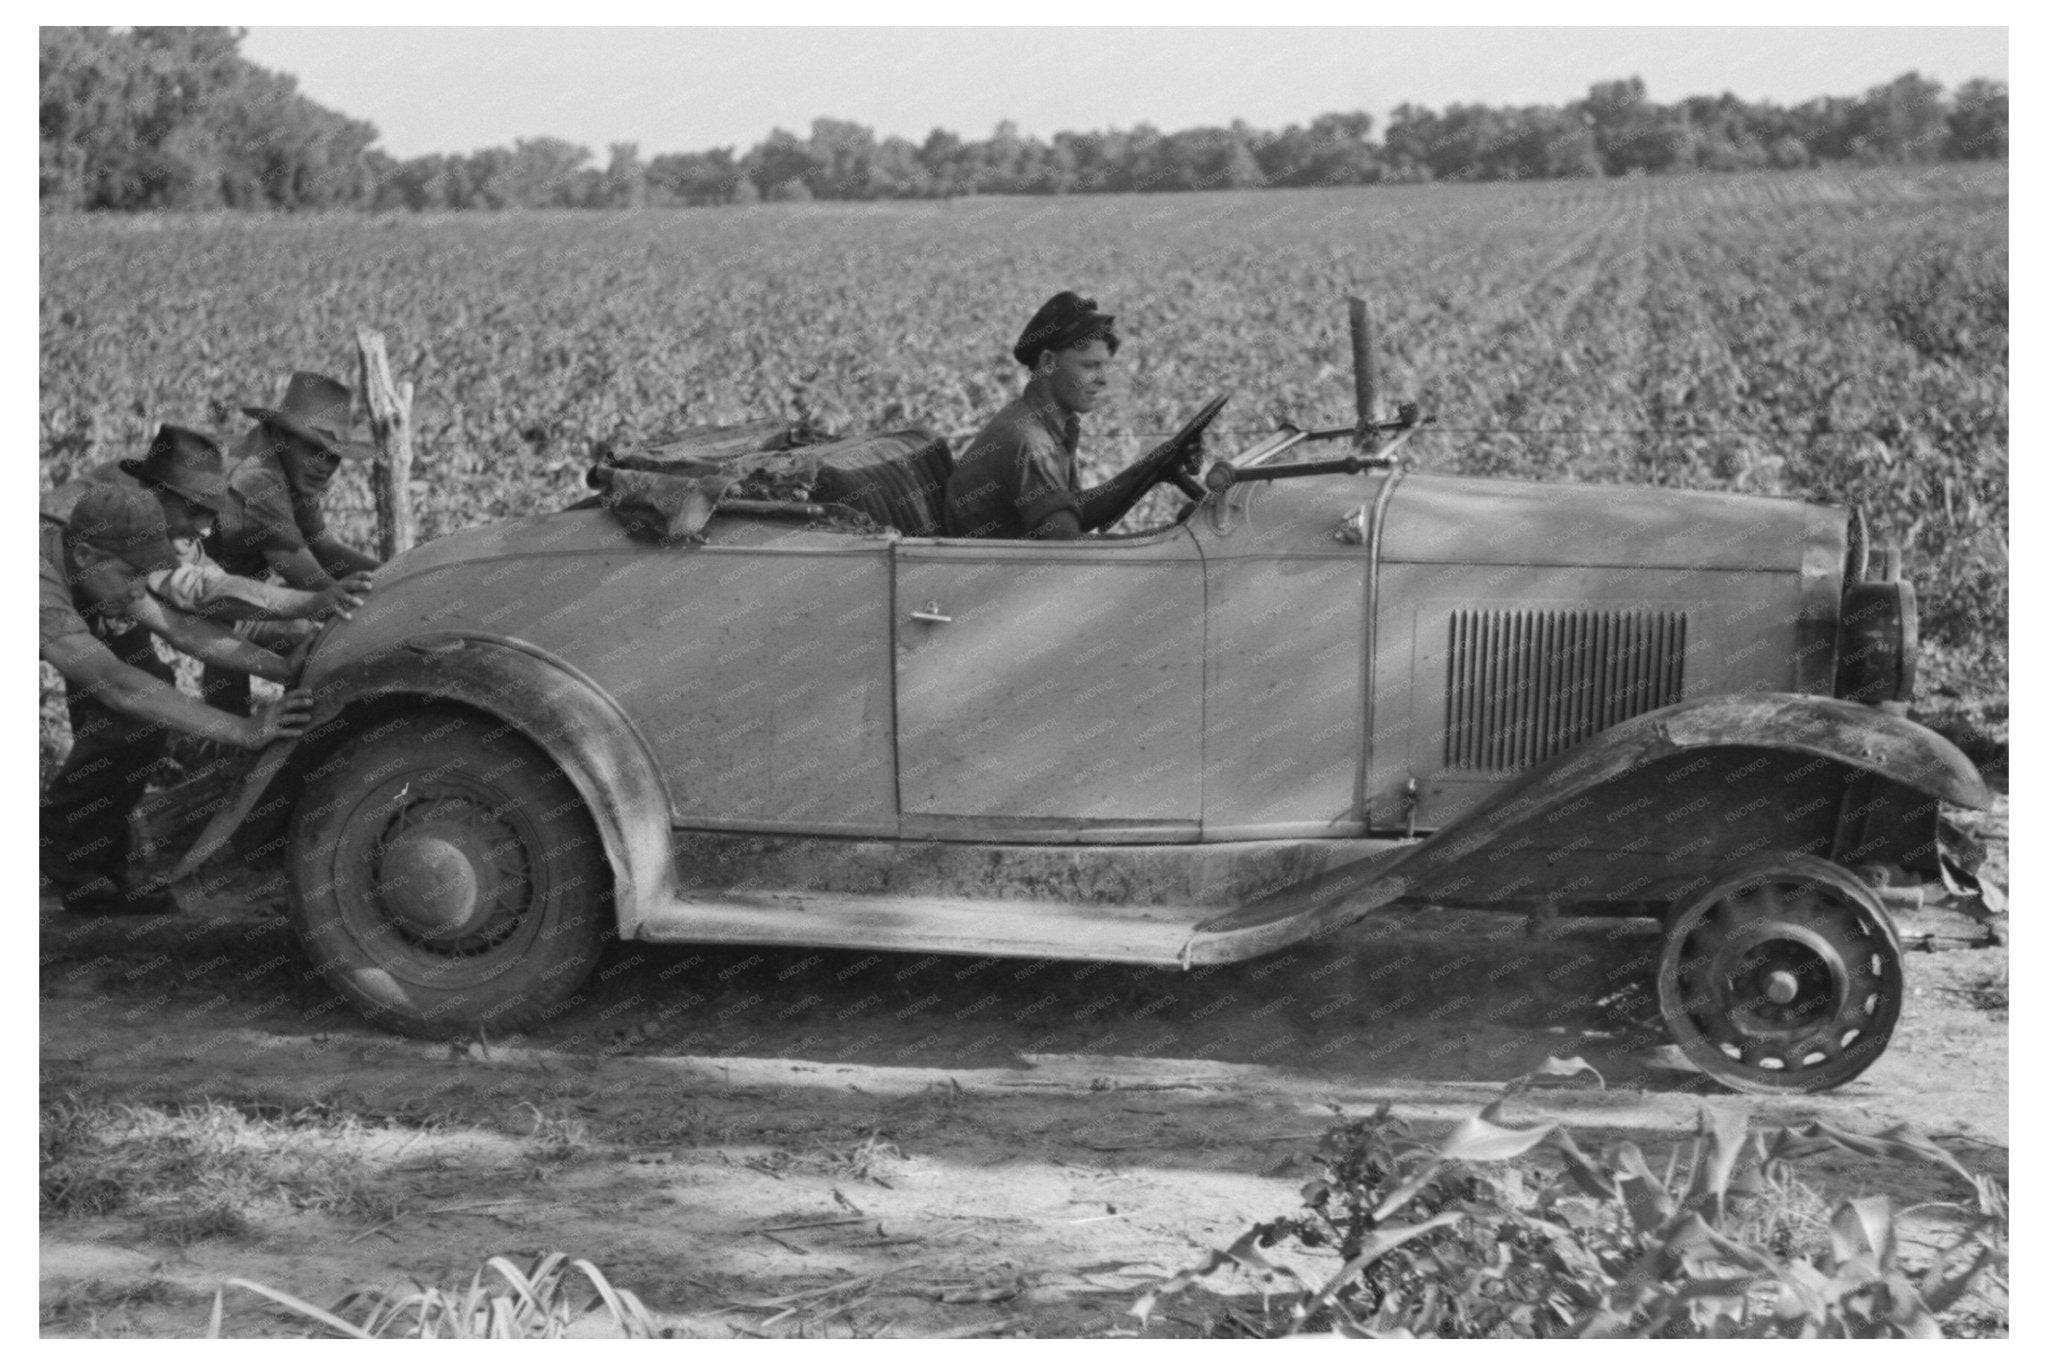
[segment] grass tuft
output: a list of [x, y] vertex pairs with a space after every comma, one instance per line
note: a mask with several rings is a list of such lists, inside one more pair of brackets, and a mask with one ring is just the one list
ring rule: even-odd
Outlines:
[[39, 1207], [44, 1221], [121, 1215], [134, 1218], [146, 1238], [177, 1246], [247, 1235], [254, 1218], [266, 1208], [321, 1212], [351, 1218], [370, 1216], [380, 1207], [363, 1158], [349, 1148], [356, 1122], [323, 1116], [311, 1124], [295, 1114], [260, 1119], [213, 1100], [169, 1109], [84, 1102], [68, 1096], [42, 1104], [39, 1119]]
[[246, 1209], [224, 1195], [194, 1207], [180, 1207], [142, 1221], [142, 1229], [147, 1239], [185, 1248], [202, 1241], [235, 1239], [250, 1232], [251, 1220]]
[[525, 1141], [525, 1150], [533, 1160], [545, 1163], [563, 1163], [591, 1156], [595, 1145], [588, 1123], [572, 1115], [550, 1114], [527, 1101], [523, 1106], [533, 1115], [533, 1126]]
[[[227, 1336], [226, 1289], [235, 1288], [255, 1294], [319, 1329], [317, 1335], [347, 1338], [560, 1338], [575, 1326], [577, 1334], [647, 1339], [659, 1335], [643, 1302], [631, 1291], [614, 1286], [592, 1262], [551, 1251], [523, 1268], [502, 1256], [490, 1258], [463, 1287], [426, 1286], [353, 1291], [325, 1310], [280, 1290], [249, 1280], [231, 1279], [216, 1296], [207, 1336]], [[590, 1320], [601, 1306], [603, 1316]]]
[[45, 1333], [78, 1334], [91, 1337], [133, 1335], [140, 1330], [134, 1318], [136, 1308], [193, 1304], [205, 1301], [203, 1295], [160, 1277], [141, 1280], [108, 1280], [96, 1277], [76, 1282], [39, 1306], [39, 1326]]

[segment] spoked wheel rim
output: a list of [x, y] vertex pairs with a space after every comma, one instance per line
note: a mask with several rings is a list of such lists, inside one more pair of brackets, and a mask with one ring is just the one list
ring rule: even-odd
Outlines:
[[397, 777], [374, 788], [351, 814], [336, 852], [335, 868], [344, 927], [393, 975], [414, 984], [444, 987], [484, 982], [514, 964], [538, 931], [547, 875], [536, 832], [524, 813], [491, 787], [456, 773], [429, 779]]
[[1882, 1053], [1896, 1024], [1903, 998], [1902, 957], [1895, 934], [1874, 897], [1845, 873], [1824, 865], [1815, 868], [1781, 867], [1732, 879], [1702, 895], [1680, 913], [1667, 932], [1658, 977], [1659, 1007], [1675, 1042], [1696, 1066], [1731, 1088], [1755, 1092], [1806, 1092], [1830, 1089], [1861, 1073]]

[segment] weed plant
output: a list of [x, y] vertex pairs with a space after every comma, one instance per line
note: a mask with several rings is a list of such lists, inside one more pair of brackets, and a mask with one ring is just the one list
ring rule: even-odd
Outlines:
[[[1206, 1324], [1213, 1335], [1276, 1336], [1315, 1334], [1379, 1338], [1728, 1337], [1844, 1338], [2003, 1335], [2003, 1318], [1972, 1291], [2002, 1287], [2007, 1268], [2008, 1205], [1999, 1182], [1972, 1174], [1930, 1140], [1903, 1126], [1871, 1138], [1817, 1123], [1751, 1132], [1739, 1110], [1703, 1108], [1696, 1137], [1658, 1170], [1632, 1141], [1616, 1141], [1589, 1154], [1560, 1123], [1513, 1125], [1504, 1116], [1505, 1095], [1435, 1145], [1422, 1141], [1387, 1105], [1324, 1134], [1298, 1212], [1263, 1222], [1147, 1291], [1131, 1310], [1147, 1324], [1160, 1305], [1223, 1272], [1243, 1275], [1253, 1294], [1222, 1298]], [[1794, 1163], [1822, 1153], [1933, 1163], [1961, 1179], [1968, 1202], [1900, 1208], [1882, 1194], [1828, 1202], [1796, 1173]], [[1912, 1236], [1930, 1227], [1935, 1245], [1925, 1251]]]

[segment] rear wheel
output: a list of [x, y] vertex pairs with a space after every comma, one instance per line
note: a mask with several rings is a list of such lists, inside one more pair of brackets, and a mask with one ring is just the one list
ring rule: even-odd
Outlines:
[[573, 785], [539, 749], [495, 723], [466, 714], [429, 710], [395, 719], [345, 746], [310, 782], [294, 813], [291, 843], [295, 927], [308, 955], [332, 985], [373, 1019], [412, 1034], [443, 1036], [488, 1027], [513, 1030], [547, 1017], [576, 993], [597, 960], [610, 919], [609, 872], [595, 829]]
[[1904, 998], [1901, 946], [1877, 896], [1854, 875], [1831, 863], [1805, 855], [1784, 855], [1752, 864], [1676, 908], [1666, 930], [1658, 974], [1658, 1009], [1674, 1041], [1691, 1061], [1725, 1086], [1754, 1093], [1812, 1092], [1834, 1088], [1861, 1073], [1883, 1053], [1897, 1022]]

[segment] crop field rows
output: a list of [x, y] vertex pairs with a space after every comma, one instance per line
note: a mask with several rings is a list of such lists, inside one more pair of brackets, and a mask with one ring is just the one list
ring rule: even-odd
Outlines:
[[[1120, 317], [1122, 389], [1084, 428], [1084, 459], [1099, 473], [1136, 455], [1214, 393], [1234, 393], [1209, 449], [1222, 455], [1282, 421], [1333, 426], [1352, 420], [1342, 296], [1357, 291], [1373, 301], [1387, 396], [1415, 398], [1437, 423], [1410, 447], [1424, 468], [1525, 477], [1724, 488], [1864, 504], [1878, 532], [1904, 543], [1937, 678], [2002, 694], [2007, 607], [2007, 180], [2002, 166], [1613, 181], [1162, 196], [445, 217], [50, 219], [42, 224], [42, 475], [136, 449], [166, 419], [234, 436], [245, 404], [272, 402], [294, 367], [353, 377], [353, 328], [382, 329], [400, 377], [415, 381], [422, 534], [561, 504], [577, 495], [593, 442], [633, 445], [694, 423], [800, 416], [842, 431], [920, 424], [963, 437], [1018, 387], [1008, 347], [1029, 310], [1055, 289], [1074, 286]], [[368, 495], [359, 477], [338, 491], [342, 532], [368, 536]]]
[[[1826, 996], [1891, 1047], [1838, 1093], [1756, 1093], [1719, 1103], [1660, 1009], [1661, 928], [1650, 920], [1402, 904], [1248, 960], [1171, 971], [1137, 962], [984, 956], [965, 933], [926, 953], [836, 939], [611, 943], [575, 998], [476, 1020], [473, 1036], [399, 1038], [354, 1013], [324, 950], [345, 885], [421, 954], [375, 965], [473, 962], [508, 996], [565, 970], [539, 960], [606, 861], [569, 780], [510, 734], [424, 712], [298, 791], [290, 913], [260, 860], [179, 886], [179, 915], [40, 915], [39, 1325], [46, 1336], [304, 1335], [315, 1303], [358, 1320], [411, 1294], [439, 1305], [554, 1251], [587, 1258], [673, 1337], [1257, 1336], [1324, 1324], [1292, 1304], [1436, 1315], [1471, 1334], [1550, 1330], [1589, 1306], [1711, 1335], [1744, 1324], [2009, 1336], [2009, 951], [1978, 916], [1890, 887], [1897, 941], [1852, 940], [1847, 915], [1771, 876], [1757, 905], [1865, 982]], [[1568, 183], [462, 216], [50, 218], [41, 225], [41, 481], [141, 448], [165, 420], [233, 439], [300, 367], [355, 380], [355, 328], [378, 328], [415, 400], [423, 536], [580, 499], [593, 447], [650, 444], [685, 426], [778, 417], [850, 432], [922, 424], [961, 440], [1019, 387], [1011, 339], [1048, 292], [1075, 287], [1121, 318], [1119, 387], [1083, 431], [1090, 480], [1134, 458], [1216, 393], [1233, 394], [1208, 448], [1224, 457], [1285, 421], [1320, 428], [1354, 420], [1344, 296], [1371, 299], [1386, 399], [1414, 399], [1433, 420], [1406, 449], [1421, 470], [1585, 483], [1727, 489], [1862, 505], [1920, 589], [1922, 718], [2004, 720], [2007, 624], [2008, 180], [1999, 166]], [[652, 782], [600, 758], [583, 775], [614, 794], [630, 842], [702, 773], [780, 774], [804, 804], [848, 804], [814, 773], [874, 764], [820, 738], [894, 727], [833, 719], [806, 688], [777, 689], [775, 728], [711, 704], [848, 650], [778, 647], [745, 608], [675, 615], [677, 560], [652, 556], [613, 601], [497, 589], [496, 618], [574, 617], [595, 688], [722, 653], [717, 687], [665, 695], [642, 729], [669, 741]], [[1350, 724], [1305, 726], [1285, 703], [1351, 666], [1280, 649], [1357, 610], [1283, 562], [1289, 596], [1218, 614], [1157, 594], [1134, 613], [1194, 622], [1201, 660], [1112, 682], [1150, 698], [1178, 680], [1205, 742], [1208, 699], [1259, 710], [1241, 766], [1190, 762], [1192, 792], [1259, 770], [1286, 724], [1328, 752]], [[1687, 779], [1686, 806], [1560, 804], [1577, 825], [1673, 830], [1671, 859], [1748, 841], [1782, 810], [1888, 857], [1876, 814], [1762, 803], [1714, 793], [1756, 769], [1685, 764], [1621, 792]], [[1138, 924], [1149, 854], [956, 846], [934, 880], [1129, 903], [1099, 917]], [[1809, 961], [1759, 949], [1730, 880], [1712, 917], [1678, 915], [1681, 944], [1736, 943], [1756, 1010]], [[702, 832], [676, 844], [691, 884], [778, 904], [762, 841]], [[864, 841], [786, 858], [909, 901], [923, 852], [893, 868]], [[1552, 648], [1558, 674], [1590, 679], [1651, 657], [1603, 606], [1608, 660]], [[2009, 884], [2009, 801], [1949, 815], [1986, 846], [1985, 881]], [[1660, 1255], [1665, 1277], [1607, 1275], [1698, 1233], [1669, 1215], [1700, 1207], [1727, 1261]], [[367, 544], [373, 525], [362, 468], [348, 466], [329, 505], [342, 535]], [[1446, 1230], [1363, 1268], [1353, 1253], [1387, 1217]], [[1516, 692], [1544, 641], [1587, 639], [1578, 627], [1480, 656]], [[61, 678], [44, 663], [44, 773], [69, 744]], [[491, 919], [416, 937], [465, 886]], [[1214, 899], [1269, 873], [1242, 867], [1187, 863]], [[1064, 622], [1099, 636], [1120, 599], [1102, 593]], [[999, 644], [1036, 637], [1037, 606], [985, 628]], [[1388, 1201], [1388, 1187], [1440, 1148], [1457, 1158]], [[1076, 714], [1095, 689], [1013, 688]], [[1578, 836], [1550, 856], [1645, 855]], [[1457, 840], [1450, 872], [1485, 872], [1482, 842]], [[593, 955], [609, 900], [575, 909]], [[1349, 870], [1301, 883], [1303, 898], [1358, 884]], [[1085, 903], [1039, 924], [1092, 932]], [[1534, 862], [1544, 845], [1507, 833], [1494, 846]], [[1803, 1180], [1752, 1157], [1810, 1155]], [[1244, 683], [1239, 653], [1293, 692]], [[1113, 757], [1097, 720], [1069, 728]]]

